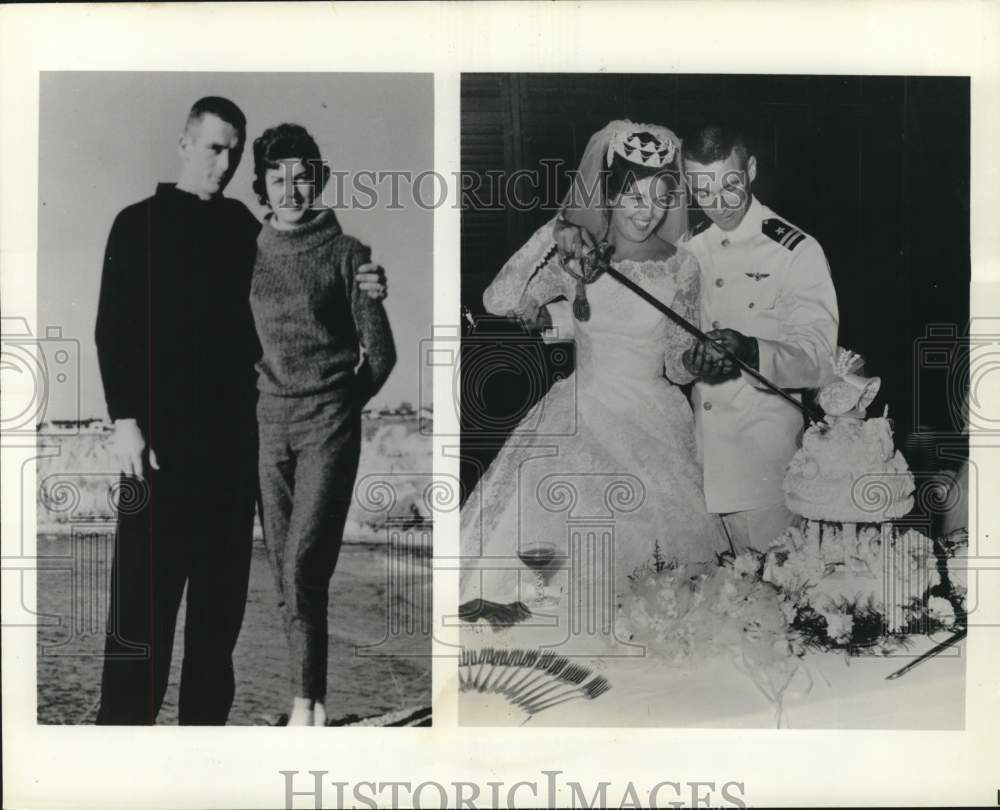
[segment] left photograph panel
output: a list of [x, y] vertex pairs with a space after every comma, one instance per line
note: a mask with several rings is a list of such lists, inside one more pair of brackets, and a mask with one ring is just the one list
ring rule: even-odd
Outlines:
[[29, 335], [45, 385], [29, 428], [37, 433], [37, 722], [41, 724], [172, 725], [431, 725], [432, 390], [419, 365], [419, 345], [431, 333], [433, 278], [433, 76], [429, 74], [46, 72], [40, 75], [38, 255], [38, 335]]

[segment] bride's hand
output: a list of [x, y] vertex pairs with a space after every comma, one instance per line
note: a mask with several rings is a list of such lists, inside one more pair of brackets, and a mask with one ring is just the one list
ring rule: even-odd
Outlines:
[[590, 233], [584, 228], [558, 219], [554, 226], [554, 236], [560, 255], [565, 259], [571, 259], [581, 260], [585, 251], [596, 249], [596, 244]]

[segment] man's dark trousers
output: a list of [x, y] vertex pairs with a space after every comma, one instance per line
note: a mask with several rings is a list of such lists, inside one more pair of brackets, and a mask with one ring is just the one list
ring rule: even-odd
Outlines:
[[241, 626], [247, 594], [256, 493], [254, 469], [244, 461], [241, 471], [228, 466], [224, 480], [203, 458], [199, 469], [174, 458], [169, 469], [147, 470], [146, 480], [122, 479], [117, 542], [111, 580], [110, 607], [98, 724], [152, 724], [161, 708], [168, 683], [178, 607], [187, 584], [183, 666], [180, 685], [179, 718], [180, 724], [224, 725], [233, 701], [235, 685], [232, 657]]

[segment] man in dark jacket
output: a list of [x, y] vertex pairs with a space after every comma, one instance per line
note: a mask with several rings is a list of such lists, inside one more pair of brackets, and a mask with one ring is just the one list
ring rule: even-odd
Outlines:
[[[193, 105], [180, 141], [181, 175], [176, 185], [160, 184], [155, 195], [123, 210], [116, 219], [107, 242], [96, 330], [98, 354], [109, 414], [114, 423], [112, 447], [123, 476], [118, 505], [118, 534], [111, 583], [109, 622], [98, 724], [153, 724], [166, 692], [179, 603], [188, 586], [179, 708], [181, 724], [225, 724], [233, 700], [235, 684], [232, 657], [244, 613], [251, 557], [253, 516], [258, 492], [256, 471], [255, 364], [260, 351], [248, 303], [259, 222], [242, 203], [221, 196], [240, 162], [246, 136], [246, 118], [233, 101], [208, 96]], [[379, 269], [369, 265], [360, 281], [373, 297], [385, 295]]]

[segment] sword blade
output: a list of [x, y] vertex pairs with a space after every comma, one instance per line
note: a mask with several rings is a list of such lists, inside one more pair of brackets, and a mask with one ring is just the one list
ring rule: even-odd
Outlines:
[[948, 648], [954, 645], [966, 637], [967, 633], [967, 629], [963, 629], [941, 642], [934, 647], [905, 666], [889, 675], [884, 679], [889, 680], [894, 680], [904, 675], [914, 668], [936, 656]]

